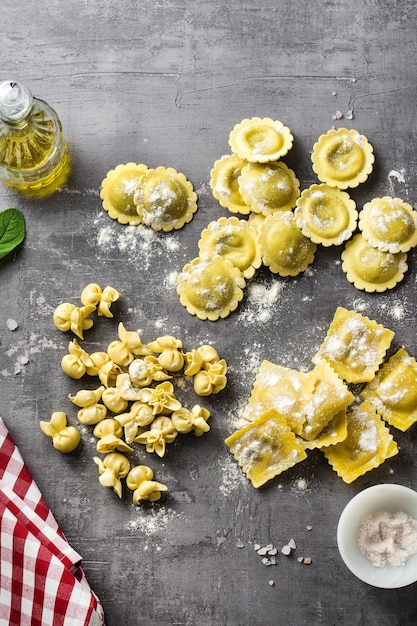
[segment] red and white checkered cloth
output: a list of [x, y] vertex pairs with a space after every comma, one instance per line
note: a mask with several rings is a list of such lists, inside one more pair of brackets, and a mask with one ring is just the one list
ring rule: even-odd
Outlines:
[[69, 545], [27, 468], [4, 423], [0, 417], [0, 626], [104, 626], [104, 616], [101, 604], [89, 585], [84, 573], [80, 566], [82, 558]]

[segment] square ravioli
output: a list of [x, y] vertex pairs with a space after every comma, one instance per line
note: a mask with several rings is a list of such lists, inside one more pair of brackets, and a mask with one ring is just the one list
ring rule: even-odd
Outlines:
[[374, 378], [375, 374], [383, 360], [394, 336], [392, 331], [360, 314], [342, 307], [338, 307], [322, 344], [312, 362], [317, 363], [324, 358], [333, 368], [338, 375], [349, 383], [356, 383], [369, 382]]
[[285, 419], [272, 408], [258, 419], [232, 434], [225, 442], [236, 460], [255, 488], [259, 488], [274, 477], [306, 458], [307, 455], [302, 446], [297, 442], [296, 437], [289, 427]]
[[300, 437], [298, 440], [305, 450], [320, 449], [337, 443], [346, 439], [347, 435], [347, 414], [344, 410], [339, 413], [318, 433], [316, 437], [308, 441]]
[[371, 403], [382, 417], [392, 426], [404, 432], [417, 421], [417, 361], [401, 348], [382, 366], [372, 381], [365, 386], [360, 395]]
[[265, 359], [260, 365], [249, 400], [242, 413], [242, 418], [252, 422], [257, 419], [269, 409], [274, 409], [284, 417], [292, 430], [297, 434], [301, 434], [305, 418], [303, 407], [313, 388], [314, 380], [307, 374], [275, 364]]
[[347, 436], [345, 440], [329, 447], [324, 450], [324, 455], [337, 474], [348, 484], [352, 482], [369, 471], [379, 466], [387, 459], [399, 453], [398, 447], [385, 423], [370, 403], [366, 401], [348, 413]]
[[305, 418], [300, 434], [302, 438], [308, 441], [314, 440], [319, 434], [331, 421], [340, 412], [346, 410], [349, 405], [353, 402], [354, 396], [349, 390], [347, 386], [326, 361], [321, 360], [309, 374], [309, 376], [313, 381], [313, 387], [302, 407], [302, 412]]

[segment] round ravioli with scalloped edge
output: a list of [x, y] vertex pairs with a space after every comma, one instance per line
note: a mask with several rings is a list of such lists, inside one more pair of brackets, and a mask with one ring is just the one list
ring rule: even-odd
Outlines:
[[370, 245], [360, 233], [347, 243], [341, 256], [342, 260], [342, 269], [346, 275], [349, 282], [353, 283], [356, 288], [368, 292], [382, 292], [393, 288], [403, 279], [404, 275], [408, 268], [407, 263], [407, 254], [402, 252], [394, 254], [380, 250]]
[[375, 198], [364, 205], [359, 215], [359, 227], [363, 236], [369, 244], [381, 250], [393, 253], [402, 252], [406, 252], [417, 244], [417, 211], [413, 210], [412, 206], [398, 198], [387, 196], [379, 198]]
[[194, 214], [197, 210], [197, 195], [194, 191], [191, 182], [186, 179], [185, 175], [172, 168], [160, 167], [149, 170], [141, 179], [135, 190], [133, 199], [141, 222], [157, 231], [167, 232], [181, 228], [192, 219]]
[[186, 308], [189, 313], [203, 320], [207, 319], [212, 321], [226, 317], [237, 308], [243, 297], [243, 289], [246, 283], [241, 271], [229, 260], [217, 255], [210, 259], [202, 259], [198, 257], [185, 265], [178, 278], [177, 289], [181, 304]]
[[227, 209], [232, 213], [238, 213], [244, 215], [248, 215], [251, 211], [251, 207], [246, 204], [243, 199], [239, 190], [238, 181], [242, 168], [247, 164], [246, 160], [240, 158], [235, 154], [230, 155], [224, 155], [214, 163], [213, 167], [210, 174], [210, 185], [213, 195], [219, 202], [221, 206]]
[[253, 276], [257, 268], [259, 268], [262, 262], [256, 230], [250, 226], [246, 220], [240, 220], [236, 217], [227, 218], [223, 217], [218, 220], [212, 222], [202, 231], [200, 239], [198, 243], [201, 258], [211, 258], [216, 255], [229, 259], [233, 264], [241, 270], [245, 278], [249, 278]]
[[297, 221], [297, 226], [301, 229], [302, 233], [316, 243], [324, 246], [339, 245], [350, 238], [356, 228], [358, 216], [355, 203], [346, 192], [324, 184], [314, 184], [304, 190], [298, 199], [294, 213]]
[[279, 211], [288, 211], [294, 208], [300, 193], [300, 183], [295, 174], [286, 164], [280, 161], [265, 163], [248, 163], [242, 170], [238, 182], [240, 192], [245, 203], [250, 206], [252, 211], [266, 215]]
[[320, 181], [338, 189], [354, 188], [366, 180], [372, 171], [374, 160], [373, 148], [365, 136], [353, 129], [340, 128], [330, 130], [325, 134], [321, 135], [313, 147], [312, 157], [313, 169]]
[[100, 197], [102, 201], [102, 206], [108, 213], [111, 218], [116, 220], [123, 224], [138, 225], [141, 221], [138, 215], [134, 201], [134, 196], [137, 184], [148, 171], [147, 165], [130, 162], [126, 164], [120, 164], [114, 169], [109, 171], [106, 176], [101, 185]]
[[241, 122], [235, 125], [229, 136], [229, 144], [233, 152], [241, 158], [251, 162], [264, 162], [275, 161], [286, 155], [293, 145], [293, 136], [289, 128], [279, 121], [266, 118], [254, 117], [250, 119], [245, 119]]
[[308, 238], [303, 235], [296, 223], [294, 212], [288, 211], [283, 213], [278, 212], [267, 217], [259, 229], [258, 238], [263, 262], [273, 273], [277, 273], [281, 276], [295, 276], [304, 271], [314, 261], [317, 245]]

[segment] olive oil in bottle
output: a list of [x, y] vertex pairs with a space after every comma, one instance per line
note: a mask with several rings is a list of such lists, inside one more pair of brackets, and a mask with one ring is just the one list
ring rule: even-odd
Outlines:
[[67, 180], [70, 167], [67, 147], [62, 134], [62, 125], [55, 111], [45, 102], [33, 96], [29, 88], [15, 81], [5, 81], [0, 84], [0, 179], [13, 188], [33, 196], [46, 196], [53, 192]]

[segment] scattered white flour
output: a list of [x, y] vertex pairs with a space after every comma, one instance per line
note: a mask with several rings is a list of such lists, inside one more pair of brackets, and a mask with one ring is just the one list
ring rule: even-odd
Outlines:
[[5, 355], [11, 359], [9, 365], [0, 372], [2, 376], [7, 377], [19, 374], [23, 372], [25, 367], [30, 361], [33, 355], [42, 353], [47, 349], [57, 350], [58, 348], [57, 344], [49, 338], [35, 333], [31, 333], [28, 339], [22, 339], [14, 343], [9, 349], [5, 351]]
[[276, 280], [269, 286], [260, 283], [252, 282], [247, 289], [245, 308], [240, 314], [240, 318], [246, 323], [263, 323], [269, 321], [276, 312], [276, 307], [277, 303], [280, 299], [284, 283]]
[[132, 531], [139, 531], [144, 533], [148, 536], [163, 530], [175, 519], [180, 519], [184, 517], [183, 513], [178, 513], [172, 509], [161, 506], [160, 508], [152, 508], [148, 510], [140, 509], [137, 512], [138, 516], [128, 522], [127, 528]]
[[219, 490], [223, 496], [229, 496], [235, 489], [240, 488], [240, 489], [248, 484], [248, 480], [240, 467], [231, 454], [228, 454], [225, 458], [219, 459], [218, 464], [221, 470], [221, 482], [219, 486]]
[[29, 292], [29, 301], [32, 306], [36, 306], [36, 309], [39, 314], [46, 317], [47, 316], [52, 315], [54, 311], [54, 307], [50, 304], [42, 294], [38, 295], [35, 289], [34, 289]]
[[92, 233], [95, 238], [94, 245], [97, 249], [107, 255], [117, 251], [126, 256], [128, 262], [139, 264], [142, 270], [147, 270], [155, 264], [155, 259], [162, 257], [168, 260], [168, 267], [170, 253], [174, 254], [181, 250], [180, 242], [177, 236], [160, 233], [145, 225], [141, 224], [135, 226], [129, 225], [122, 225], [110, 219], [103, 210], [93, 221]]

